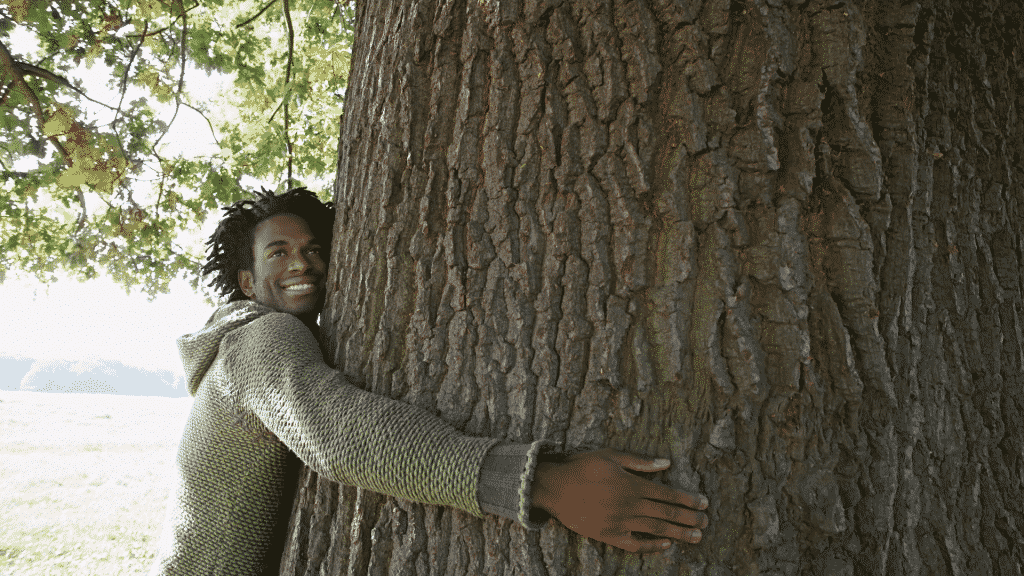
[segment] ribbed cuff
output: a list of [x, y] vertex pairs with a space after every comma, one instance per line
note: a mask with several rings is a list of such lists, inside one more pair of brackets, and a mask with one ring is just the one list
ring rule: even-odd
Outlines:
[[550, 516], [541, 509], [532, 507], [531, 488], [534, 474], [540, 454], [549, 452], [551, 444], [542, 440], [528, 444], [500, 443], [492, 447], [483, 458], [477, 492], [479, 506], [483, 512], [500, 516], [517, 522], [529, 530], [539, 530]]

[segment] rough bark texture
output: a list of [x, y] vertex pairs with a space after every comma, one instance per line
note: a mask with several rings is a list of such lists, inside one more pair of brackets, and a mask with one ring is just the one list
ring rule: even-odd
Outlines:
[[341, 370], [374, 391], [425, 407], [469, 433], [523, 441], [545, 437], [566, 447], [607, 446], [673, 460], [661, 481], [711, 496], [711, 523], [700, 546], [678, 544], [666, 553], [636, 556], [584, 539], [551, 522], [541, 532], [333, 485], [306, 469], [295, 505], [283, 574], [622, 574], [1021, 575], [1024, 564], [1024, 313], [1022, 175], [1022, 9], [1018, 0], [908, 1], [659, 0], [546, 2], [523, 0], [368, 0], [358, 5], [358, 31], [342, 129], [326, 345]]

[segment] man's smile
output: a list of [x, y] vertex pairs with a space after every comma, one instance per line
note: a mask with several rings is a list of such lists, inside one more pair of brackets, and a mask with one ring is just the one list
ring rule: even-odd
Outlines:
[[310, 294], [318, 290], [319, 286], [319, 279], [304, 277], [293, 278], [283, 281], [280, 285], [285, 292], [291, 295], [301, 295]]
[[307, 294], [317, 291], [317, 285], [310, 283], [303, 283], [301, 284], [295, 284], [283, 288], [288, 294], [297, 295]]

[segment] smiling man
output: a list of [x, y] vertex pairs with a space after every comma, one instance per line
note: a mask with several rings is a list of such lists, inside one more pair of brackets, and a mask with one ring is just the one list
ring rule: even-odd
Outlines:
[[552, 515], [577, 533], [630, 551], [651, 552], [667, 548], [672, 538], [696, 543], [706, 522], [707, 499], [659, 485], [628, 472], [665, 470], [669, 463], [607, 450], [570, 455], [545, 454], [543, 441], [520, 444], [467, 436], [422, 409], [357, 388], [324, 362], [316, 337], [318, 316], [325, 302], [326, 249], [331, 243], [334, 209], [302, 188], [278, 196], [265, 192], [230, 206], [209, 243], [209, 255], [203, 272], [227, 300], [201, 330], [177, 340], [194, 403], [178, 450], [176, 485], [153, 575], [238, 575], [277, 574], [287, 524], [296, 457], [327, 479], [418, 502], [455, 507], [478, 516], [486, 513], [506, 517], [533, 531]]
[[318, 315], [323, 307], [325, 294], [324, 283], [326, 264], [322, 254], [323, 247], [316, 240], [304, 219], [293, 214], [285, 213], [269, 217], [255, 226], [253, 245], [254, 255], [252, 268], [238, 271], [238, 283], [243, 293], [250, 299], [270, 307], [277, 311], [294, 315], [316, 334]]

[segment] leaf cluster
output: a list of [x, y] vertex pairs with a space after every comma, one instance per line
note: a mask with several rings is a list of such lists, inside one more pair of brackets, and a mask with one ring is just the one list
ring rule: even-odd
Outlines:
[[[151, 296], [166, 291], [171, 279], [184, 274], [198, 288], [202, 247], [193, 234], [218, 207], [249, 195], [242, 187], [264, 185], [277, 190], [302, 185], [325, 190], [333, 177], [343, 93], [349, 69], [354, 7], [335, 0], [7, 0], [0, 7], [0, 241], [8, 248], [0, 256], [0, 283], [8, 270], [27, 272], [49, 283], [60, 269], [84, 279], [106, 272], [128, 289], [136, 285]], [[218, 153], [196, 156], [166, 137], [185, 107], [205, 117], [210, 133], [194, 135], [196, 141], [215, 139]], [[228, 77], [228, 88], [214, 94], [191, 89], [190, 80], [199, 78], [201, 71]], [[88, 76], [104, 78], [107, 97], [82, 80]], [[36, 38], [38, 47], [25, 46], [24, 38]]]

